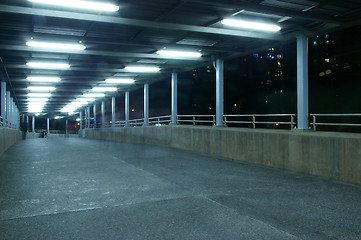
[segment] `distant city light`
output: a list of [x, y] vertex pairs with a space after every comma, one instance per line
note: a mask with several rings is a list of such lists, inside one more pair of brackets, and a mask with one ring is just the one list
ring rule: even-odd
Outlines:
[[133, 108], [130, 110], [133, 112], [136, 110]]
[[211, 110], [212, 110], [212, 109], [211, 105], [208, 109]]

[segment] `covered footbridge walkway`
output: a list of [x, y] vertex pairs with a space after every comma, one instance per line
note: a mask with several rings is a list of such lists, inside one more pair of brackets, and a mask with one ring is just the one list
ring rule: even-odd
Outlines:
[[0, 239], [183, 239], [349, 239], [361, 239], [361, 189], [359, 185], [353, 185], [336, 182], [319, 177], [226, 159], [213, 157], [183, 150], [158, 146], [128, 143], [121, 143], [79, 138], [36, 138], [18, 142], [4, 153], [0, 160]]

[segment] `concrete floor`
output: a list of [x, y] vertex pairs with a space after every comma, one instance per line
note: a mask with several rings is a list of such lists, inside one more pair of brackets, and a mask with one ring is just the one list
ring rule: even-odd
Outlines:
[[8, 150], [0, 160], [0, 239], [130, 239], [134, 240], [155, 239], [224, 239], [228, 240], [237, 239], [318, 239], [361, 239], [361, 186], [342, 184], [311, 176], [265, 167], [219, 159], [175, 149], [144, 145], [104, 142], [95, 140], [68, 138], [32, 139], [20, 142]]

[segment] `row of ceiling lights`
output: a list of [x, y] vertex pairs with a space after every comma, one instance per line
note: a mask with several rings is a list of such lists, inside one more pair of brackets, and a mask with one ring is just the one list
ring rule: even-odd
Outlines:
[[[60, 1], [56, 0], [27, 0], [35, 3], [51, 5], [74, 8], [90, 10], [110, 12], [115, 12], [119, 10], [119, 6], [105, 3], [94, 2], [73, 0], [64, 0]], [[42, 112], [45, 105], [51, 95], [49, 92], [54, 91], [56, 87], [48, 86], [29, 86], [28, 89], [30, 92], [28, 95], [28, 112]], [[117, 87], [94, 87], [90, 93], [84, 93], [83, 96], [77, 99], [61, 109], [61, 111], [71, 113], [80, 107], [90, 102], [95, 100], [95, 97], [103, 97], [105, 96], [104, 92], [117, 91]], [[263, 23], [231, 19], [224, 19], [220, 22], [225, 25], [255, 30], [276, 32], [281, 29], [278, 25]], [[86, 46], [79, 44], [73, 44], [49, 42], [29, 41], [25, 45], [32, 47], [68, 50], [74, 50], [78, 51], [85, 50]], [[60, 69], [65, 70], [70, 68], [69, 63], [49, 62], [41, 62], [31, 61], [26, 63], [30, 68], [53, 69]], [[199, 52], [167, 50], [160, 50], [155, 53], [171, 58], [174, 57], [183, 57], [198, 58], [203, 55]], [[156, 66], [127, 66], [123, 69], [130, 72], [156, 72], [160, 71], [160, 68]], [[61, 79], [57, 77], [37, 76], [30, 76], [26, 79], [31, 82], [54, 83], [60, 82]], [[111, 78], [104, 81], [109, 84], [130, 84], [134, 83], [134, 79], [129, 79]], [[99, 93], [91, 93], [93, 92], [101, 92]]]

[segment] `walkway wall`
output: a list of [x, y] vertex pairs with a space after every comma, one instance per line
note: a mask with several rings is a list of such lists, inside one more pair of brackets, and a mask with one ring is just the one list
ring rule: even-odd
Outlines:
[[334, 133], [303, 131], [270, 130], [217, 127], [184, 126], [176, 125], [171, 126], [160, 126], [132, 127], [109, 129], [87, 129], [82, 133], [84, 137], [104, 140], [136, 143], [151, 144], [174, 147], [182, 149], [194, 151], [219, 157], [243, 161], [275, 167], [324, 177], [348, 182], [361, 183], [361, 134]]
[[22, 136], [22, 135], [21, 131], [13, 129], [2, 127], [0, 127], [0, 158], [4, 152], [14, 144], [20, 140], [21, 140]]

